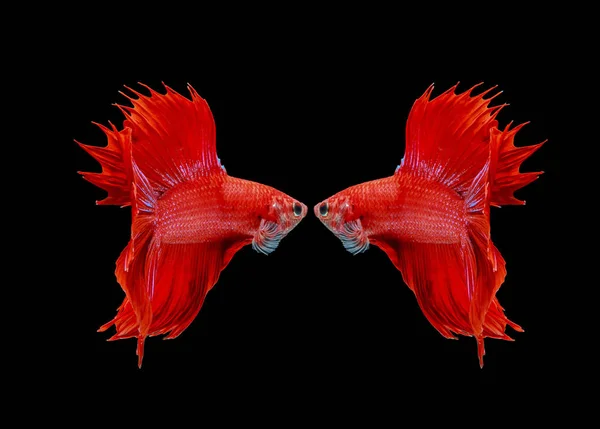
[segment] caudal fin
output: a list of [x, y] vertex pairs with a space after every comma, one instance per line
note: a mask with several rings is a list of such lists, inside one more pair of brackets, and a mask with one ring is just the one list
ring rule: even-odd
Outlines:
[[423, 243], [399, 240], [389, 236], [373, 238], [371, 242], [383, 250], [402, 274], [404, 281], [414, 293], [424, 315], [437, 331], [446, 338], [455, 339], [456, 334], [476, 337], [480, 366], [483, 366], [484, 346], [484, 338], [512, 340], [505, 332], [507, 325], [518, 331], [523, 330], [507, 318], [495, 295], [504, 280], [506, 273], [504, 260], [490, 239], [489, 215], [489, 185], [488, 181], [489, 168], [493, 161], [491, 156], [474, 180], [466, 197], [465, 202], [467, 213], [467, 228], [460, 242], [452, 243]]
[[506, 277], [505, 261], [490, 239], [490, 203], [515, 204], [511, 193], [533, 180], [539, 173], [521, 175], [518, 171], [521, 162], [539, 147], [515, 148], [512, 140], [518, 128], [511, 131], [498, 132], [496, 116], [503, 105], [490, 107], [489, 103], [495, 96], [484, 98], [491, 90], [472, 96], [473, 88], [460, 94], [454, 94], [456, 86], [430, 101], [431, 87], [415, 103], [409, 115], [406, 132], [406, 154], [395, 174], [415, 176], [446, 186], [463, 198], [465, 207], [465, 230], [459, 242], [443, 244], [395, 241], [389, 238], [371, 241], [384, 250], [402, 273], [404, 280], [415, 294], [425, 316], [445, 338], [454, 338], [454, 334], [473, 336], [477, 339], [479, 363], [483, 367], [484, 337], [512, 340], [505, 332], [506, 326], [522, 331], [520, 327], [507, 319], [495, 295]]
[[515, 135], [526, 123], [521, 124], [511, 129], [510, 130], [511, 122], [502, 132], [496, 128], [491, 130], [491, 139], [497, 141], [498, 153], [497, 165], [491, 179], [490, 204], [495, 206], [512, 205], [523, 205], [525, 202], [514, 197], [514, 192], [518, 190], [537, 179], [544, 172], [530, 172], [522, 173], [519, 171], [522, 163], [527, 159], [545, 143], [545, 141], [534, 145], [519, 147], [514, 146]]
[[104, 199], [96, 202], [99, 205], [110, 205], [129, 206], [131, 203], [132, 183], [131, 160], [131, 128], [126, 128], [120, 131], [110, 122], [110, 129], [98, 123], [93, 122], [107, 135], [108, 144], [104, 147], [86, 145], [76, 141], [83, 149], [100, 163], [102, 170], [100, 173], [87, 172], [79, 172], [86, 180], [104, 190], [108, 192], [108, 196]]
[[497, 303], [496, 294], [504, 280], [506, 275], [505, 262], [500, 253], [491, 241], [490, 228], [490, 171], [494, 169], [497, 164], [498, 148], [498, 141], [492, 139], [488, 148], [488, 159], [481, 171], [475, 178], [465, 199], [467, 214], [467, 233], [461, 244], [461, 253], [465, 274], [469, 305], [468, 309], [469, 331], [477, 339], [479, 363], [483, 368], [483, 357], [485, 353], [484, 340], [485, 336], [511, 340], [504, 332], [506, 325], [518, 326], [507, 320], [502, 311], [489, 312], [490, 308], [498, 310], [496, 306], [491, 307], [493, 302]]
[[467, 214], [467, 228], [461, 242], [445, 244], [406, 242], [387, 237], [378, 239], [372, 239], [372, 243], [384, 250], [401, 273], [405, 282], [415, 294], [420, 307], [427, 319], [444, 337], [454, 339], [456, 334], [476, 337], [480, 366], [483, 366], [484, 344], [484, 337], [507, 340], [512, 340], [505, 332], [506, 327], [510, 326], [517, 331], [522, 329], [507, 318], [495, 295], [504, 280], [506, 274], [505, 261], [490, 239], [489, 213], [489, 189], [488, 176], [490, 167], [493, 163], [492, 148], [488, 146], [488, 160], [473, 181], [465, 198]]
[[226, 174], [216, 154], [215, 123], [207, 103], [190, 87], [191, 99], [184, 97], [165, 85], [166, 95], [146, 87], [150, 92], [149, 96], [130, 89], [135, 96], [127, 96], [133, 107], [118, 105], [126, 117], [123, 131], [103, 128], [110, 142], [106, 148], [98, 148], [82, 145], [85, 150], [101, 162], [103, 173], [84, 173], [84, 178], [110, 192], [105, 204], [132, 205], [132, 224], [130, 241], [118, 259], [115, 274], [126, 296], [115, 318], [100, 328], [101, 332], [114, 325], [117, 333], [110, 339], [137, 338], [138, 365], [142, 364], [145, 340], [148, 336], [167, 334], [167, 338], [174, 338], [186, 329], [198, 313], [207, 293], [217, 281], [220, 272], [231, 258], [231, 250], [226, 243], [195, 243], [183, 244], [163, 243], [155, 231], [157, 202], [163, 194], [179, 184], [203, 177]]

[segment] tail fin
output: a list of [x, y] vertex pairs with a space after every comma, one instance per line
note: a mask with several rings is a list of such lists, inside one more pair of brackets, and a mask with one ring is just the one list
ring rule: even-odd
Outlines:
[[464, 263], [469, 301], [469, 315], [470, 331], [477, 341], [480, 366], [483, 367], [483, 357], [485, 353], [484, 342], [484, 337], [488, 336], [508, 340], [512, 340], [504, 332], [507, 324], [517, 330], [522, 330], [519, 326], [511, 322], [505, 317], [495, 296], [506, 276], [505, 262], [498, 250], [491, 241], [490, 228], [490, 174], [497, 168], [498, 152], [498, 140], [492, 139], [489, 145], [488, 159], [484, 167], [476, 177], [465, 200], [467, 209], [468, 235], [461, 244], [462, 255]]
[[138, 98], [127, 96], [134, 107], [117, 105], [126, 116], [123, 131], [104, 129], [109, 139], [109, 146], [103, 149], [81, 146], [102, 163], [103, 174], [84, 173], [85, 178], [110, 192], [106, 204], [129, 203], [132, 207], [131, 240], [118, 258], [115, 274], [126, 296], [114, 319], [101, 327], [98, 331], [103, 331], [114, 325], [118, 332], [110, 339], [137, 338], [138, 366], [142, 364], [145, 338], [152, 335], [169, 334], [167, 338], [174, 338], [186, 329], [200, 310], [206, 294], [216, 282], [220, 273], [231, 257], [231, 249], [224, 243], [169, 244], [161, 242], [155, 231], [155, 212], [158, 200], [162, 194], [179, 184], [202, 177], [226, 174], [217, 157], [214, 119], [206, 102], [189, 86], [191, 101], [165, 85], [166, 94], [161, 94], [149, 88], [150, 97], [131, 90]]
[[521, 201], [514, 197], [514, 192], [537, 179], [543, 172], [536, 172], [520, 173], [519, 171], [521, 164], [543, 145], [546, 141], [533, 145], [521, 147], [515, 147], [514, 140], [516, 134], [526, 123], [521, 124], [510, 130], [511, 123], [510, 122], [502, 132], [496, 128], [491, 130], [491, 140], [497, 140], [498, 152], [497, 166], [492, 176], [491, 185], [491, 189], [490, 204], [495, 206], [510, 205], [523, 205], [526, 201]]
[[391, 237], [375, 237], [370, 241], [383, 250], [402, 274], [404, 281], [414, 293], [421, 309], [428, 320], [444, 337], [454, 339], [456, 334], [475, 337], [477, 341], [480, 366], [483, 366], [484, 346], [484, 337], [512, 340], [505, 332], [507, 325], [518, 331], [523, 330], [506, 317], [495, 295], [504, 280], [506, 273], [504, 260], [490, 239], [489, 208], [489, 170], [494, 167], [496, 148], [489, 145], [487, 161], [473, 180], [465, 198], [465, 204], [467, 211], [467, 229], [461, 241], [453, 244], [440, 244], [399, 241]]
[[85, 145], [77, 141], [75, 142], [102, 165], [102, 173], [83, 172], [79, 172], [89, 182], [108, 192], [108, 196], [103, 200], [97, 202], [98, 205], [112, 205], [127, 206], [131, 204], [132, 181], [131, 162], [131, 129], [126, 128], [121, 131], [117, 131], [116, 127], [110, 122], [111, 130], [98, 123], [94, 123], [106, 134], [108, 142], [107, 147], [100, 147]]
[[509, 192], [523, 185], [525, 178], [514, 173], [521, 161], [534, 151], [530, 147], [517, 152], [510, 148], [514, 134], [497, 132], [496, 115], [503, 106], [488, 107], [489, 103], [494, 97], [484, 98], [490, 89], [477, 96], [471, 96], [473, 88], [458, 95], [454, 94], [456, 86], [430, 101], [431, 87], [415, 103], [408, 119], [406, 133], [406, 155], [396, 173], [421, 177], [448, 186], [464, 199], [466, 214], [466, 230], [459, 243], [442, 244], [394, 241], [388, 238], [370, 241], [383, 249], [402, 273], [404, 280], [415, 294], [423, 312], [432, 325], [446, 338], [454, 338], [453, 333], [476, 337], [480, 364], [483, 367], [484, 337], [512, 340], [505, 332], [507, 325], [518, 331], [523, 331], [520, 327], [507, 319], [495, 296], [506, 276], [505, 261], [490, 239], [490, 202], [505, 201]]

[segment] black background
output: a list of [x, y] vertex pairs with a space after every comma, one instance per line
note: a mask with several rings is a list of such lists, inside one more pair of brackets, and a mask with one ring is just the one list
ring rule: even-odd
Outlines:
[[[80, 27], [74, 28], [63, 41], [47, 46], [57, 54], [54, 67], [40, 58], [35, 65], [52, 70], [41, 82], [48, 107], [48, 116], [56, 119], [52, 132], [53, 166], [62, 187], [49, 193], [61, 220], [44, 243], [46, 255], [56, 260], [48, 274], [57, 287], [47, 294], [51, 320], [45, 331], [49, 343], [35, 355], [37, 368], [76, 381], [79, 390], [114, 393], [116, 386], [164, 386], [167, 390], [187, 386], [199, 395], [205, 392], [226, 396], [243, 391], [252, 397], [266, 391], [269, 397], [290, 398], [309, 391], [314, 407], [342, 397], [355, 404], [371, 396], [395, 398], [411, 386], [432, 390], [436, 396], [453, 395], [458, 386], [475, 392], [510, 391], [520, 399], [554, 391], [556, 384], [570, 380], [569, 352], [577, 346], [560, 319], [566, 269], [559, 239], [551, 231], [563, 214], [556, 195], [563, 193], [563, 161], [567, 143], [559, 134], [561, 104], [571, 90], [555, 69], [570, 54], [553, 50], [557, 42], [535, 32], [515, 45], [511, 40], [487, 40], [473, 46], [470, 33], [448, 43], [441, 34], [434, 43], [413, 43], [411, 37], [390, 32], [368, 36], [360, 31], [326, 35], [278, 40], [276, 32], [248, 40], [241, 36], [228, 43], [218, 30], [186, 36], [186, 44], [160, 39], [144, 40], [124, 31], [114, 40], [86, 36], [76, 44]], [[309, 205], [309, 214], [268, 258], [246, 247], [235, 255], [192, 324], [179, 338], [164, 342], [159, 336], [147, 339], [143, 367], [138, 370], [134, 339], [106, 343], [111, 332], [97, 333], [95, 329], [112, 318], [124, 295], [114, 277], [115, 260], [129, 239], [130, 209], [93, 204], [105, 194], [81, 178], [76, 171], [98, 171], [99, 165], [72, 141], [104, 146], [106, 137], [91, 121], [121, 125], [123, 116], [112, 104], [127, 102], [117, 91], [138, 81], [159, 89], [162, 81], [185, 96], [187, 82], [210, 104], [217, 125], [217, 152], [230, 175], [268, 184]], [[383, 252], [376, 248], [352, 257], [312, 214], [314, 204], [351, 185], [392, 174], [404, 153], [404, 128], [412, 103], [434, 82], [434, 96], [460, 81], [460, 92], [480, 82], [503, 91], [495, 103], [511, 103], [499, 114], [500, 125], [532, 121], [517, 134], [517, 146], [549, 141], [523, 165], [522, 171], [546, 171], [538, 180], [517, 193], [528, 205], [492, 209], [492, 238], [506, 260], [508, 275], [498, 295], [508, 317], [525, 328], [525, 333], [508, 332], [516, 341], [486, 340], [485, 367], [479, 369], [475, 339], [460, 336], [458, 341], [445, 340], [424, 318], [412, 293]]]

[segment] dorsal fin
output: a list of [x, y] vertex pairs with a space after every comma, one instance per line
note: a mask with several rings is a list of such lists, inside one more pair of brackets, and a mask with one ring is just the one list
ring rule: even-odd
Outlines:
[[497, 126], [496, 116], [503, 105], [489, 107], [490, 101], [500, 93], [484, 98], [495, 86], [475, 96], [471, 94], [481, 83], [462, 93], [454, 94], [458, 84], [433, 99], [429, 99], [433, 89], [433, 84], [414, 104], [408, 118], [406, 130], [406, 152], [402, 163], [397, 173], [408, 170], [415, 174], [446, 184], [459, 192], [466, 192], [488, 158], [488, 149], [491, 129]]
[[124, 127], [132, 129], [132, 157], [140, 171], [150, 182], [156, 192], [163, 192], [176, 184], [209, 174], [225, 174], [216, 153], [216, 134], [214, 118], [206, 101], [188, 84], [191, 100], [183, 96], [164, 84], [167, 93], [162, 94], [143, 84], [139, 84], [151, 91], [149, 96], [127, 87], [136, 97], [123, 93], [130, 101], [133, 107], [117, 105], [126, 116]]

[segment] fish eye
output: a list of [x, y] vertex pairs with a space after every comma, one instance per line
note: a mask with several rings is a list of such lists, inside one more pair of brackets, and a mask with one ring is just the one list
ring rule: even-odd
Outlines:
[[328, 204], [326, 201], [319, 206], [319, 212], [322, 217], [326, 217], [328, 214]]
[[294, 202], [293, 205], [293, 210], [294, 216], [299, 217], [302, 213], [302, 207], [298, 202]]

